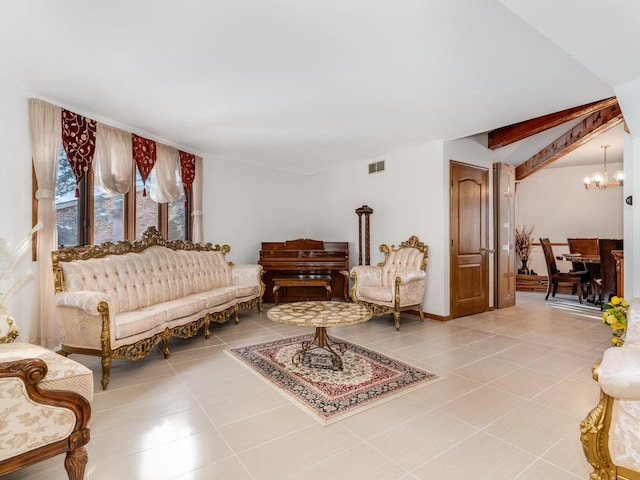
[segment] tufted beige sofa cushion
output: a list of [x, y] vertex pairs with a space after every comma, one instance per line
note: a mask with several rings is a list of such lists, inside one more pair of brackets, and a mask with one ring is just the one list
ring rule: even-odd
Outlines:
[[176, 251], [160, 246], [152, 246], [139, 253], [129, 253], [85, 260], [79, 260], [61, 263], [61, 267], [64, 275], [65, 291], [86, 291], [101, 292], [109, 296], [112, 302], [113, 313], [135, 311], [143, 308], [221, 287], [232, 285], [231, 268], [219, 251], [198, 252], [194, 251]]
[[395, 301], [395, 283], [397, 277], [402, 281], [400, 289], [401, 306], [420, 304], [424, 295], [426, 273], [421, 268], [424, 257], [423, 253], [415, 248], [403, 248], [391, 252], [383, 266], [356, 266], [351, 269], [357, 275], [356, 294], [359, 299], [367, 302], [389, 306], [393, 306]]
[[382, 286], [391, 286], [395, 284], [396, 272], [400, 272], [419, 271], [421, 268], [421, 264], [425, 254], [414, 248], [404, 248], [399, 250], [391, 252], [382, 270]]
[[220, 251], [175, 250], [155, 244], [139, 252], [112, 254], [102, 257], [60, 262], [63, 280], [63, 291], [56, 293], [55, 300], [57, 318], [64, 346], [99, 350], [102, 325], [98, 308], [100, 302], [106, 302], [109, 309], [109, 327], [110, 348], [116, 348], [148, 338], [176, 325], [182, 325], [202, 317], [206, 313], [222, 312], [240, 303], [259, 297], [261, 290], [259, 265], [231, 265]]

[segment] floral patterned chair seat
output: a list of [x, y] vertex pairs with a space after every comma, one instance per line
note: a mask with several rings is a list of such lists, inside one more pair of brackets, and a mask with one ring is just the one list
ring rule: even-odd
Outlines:
[[93, 372], [83, 365], [39, 346], [25, 343], [0, 343], [0, 476], [13, 472], [31, 464], [62, 453], [66, 453], [65, 466], [69, 480], [82, 480], [88, 456], [85, 447], [89, 440], [90, 401], [93, 397]]

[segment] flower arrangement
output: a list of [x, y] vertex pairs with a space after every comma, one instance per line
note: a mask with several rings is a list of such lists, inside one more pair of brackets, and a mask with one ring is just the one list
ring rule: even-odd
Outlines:
[[622, 297], [613, 296], [610, 301], [603, 305], [604, 310], [602, 318], [603, 324], [607, 325], [611, 328], [613, 336], [611, 340], [612, 345], [617, 346], [622, 346], [625, 338], [628, 321], [628, 313], [629, 303]]
[[532, 238], [533, 226], [530, 227], [525, 225], [520, 230], [516, 228], [515, 233], [515, 250], [522, 262], [522, 267], [518, 273], [527, 274], [530, 272], [527, 265], [531, 255], [533, 247], [533, 240]]
[[7, 303], [16, 292], [27, 282], [33, 277], [33, 272], [27, 272], [19, 276], [18, 266], [26, 254], [29, 246], [32, 235], [43, 226], [40, 222], [30, 231], [12, 248], [9, 247], [8, 242], [4, 239], [0, 237], [0, 312], [6, 310]]

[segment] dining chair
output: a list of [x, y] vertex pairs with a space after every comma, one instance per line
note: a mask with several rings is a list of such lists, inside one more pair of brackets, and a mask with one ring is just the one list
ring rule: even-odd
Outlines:
[[601, 292], [601, 298], [603, 306], [612, 296], [617, 295], [617, 280], [616, 263], [615, 259], [611, 253], [612, 250], [623, 250], [623, 239], [599, 239], [600, 253], [601, 278], [599, 284]]
[[[600, 289], [598, 279], [601, 278], [600, 265], [595, 263], [572, 262], [572, 272], [587, 272], [588, 279], [584, 287], [584, 294], [593, 294], [594, 301], [600, 297]], [[570, 253], [592, 256], [600, 256], [599, 238], [567, 238], [567, 241]]]
[[547, 300], [550, 292], [554, 298], [560, 283], [570, 284], [573, 286], [572, 293], [577, 294], [579, 302], [582, 303], [583, 283], [586, 279], [586, 273], [562, 272], [558, 270], [556, 263], [551, 244], [548, 238], [540, 238], [540, 243], [542, 247], [547, 267], [548, 277], [547, 290], [545, 300]]

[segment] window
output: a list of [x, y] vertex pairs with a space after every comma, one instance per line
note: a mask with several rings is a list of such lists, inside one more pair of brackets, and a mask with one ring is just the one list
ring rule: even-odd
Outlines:
[[185, 196], [183, 192], [178, 199], [168, 203], [168, 230], [167, 237], [169, 240], [173, 240], [191, 238], [188, 219], [188, 201], [185, 201]]
[[108, 241], [117, 242], [125, 239], [125, 194], [109, 194], [101, 190], [94, 181], [93, 194], [94, 219], [93, 224], [93, 243], [102, 243]]
[[[187, 212], [184, 193], [165, 208], [152, 200], [148, 194], [149, 187], [147, 184], [147, 196], [143, 196], [143, 184], [139, 173], [134, 166], [136, 180], [135, 184], [135, 195], [127, 194], [108, 194], [101, 190], [95, 181], [91, 171], [79, 184], [79, 197], [76, 197], [76, 180], [68, 161], [65, 150], [61, 147], [58, 166], [56, 189], [56, 203], [58, 242], [60, 246], [74, 246], [124, 240], [140, 240], [147, 227], [156, 226], [167, 239], [190, 239], [190, 227]], [[161, 225], [168, 225], [167, 231], [162, 231]], [[190, 194], [186, 201], [190, 203]]]
[[74, 174], [67, 160], [66, 153], [62, 147], [61, 148], [58, 165], [55, 199], [56, 206], [57, 222], [58, 244], [64, 246], [78, 245], [79, 234], [78, 229], [79, 222], [78, 207], [78, 200], [75, 196], [76, 183]]

